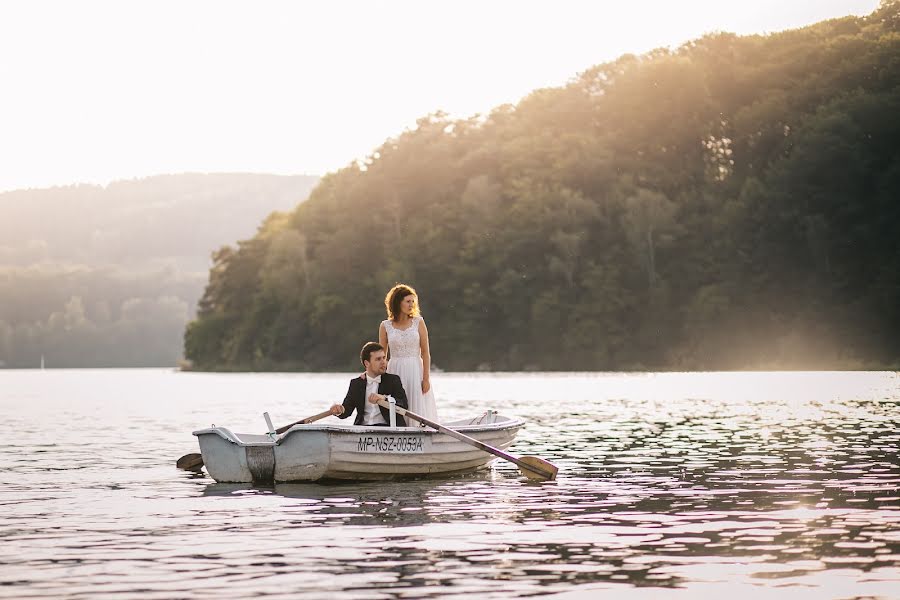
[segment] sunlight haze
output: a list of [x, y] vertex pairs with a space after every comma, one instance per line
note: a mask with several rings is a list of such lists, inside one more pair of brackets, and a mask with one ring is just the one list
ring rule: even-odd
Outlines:
[[40, 1], [5, 1], [0, 6], [0, 79], [4, 90], [0, 106], [0, 191], [84, 182], [104, 184], [112, 180], [180, 172], [248, 172], [325, 174], [369, 154], [383, 141], [414, 125], [417, 118], [440, 109], [461, 118], [521, 99], [535, 88], [561, 85], [581, 71], [627, 52], [640, 53], [662, 46], [675, 46], [711, 31], [772, 32], [849, 14], [864, 15], [878, 6], [878, 0], [643, 1], [619, 2], [355, 2], [343, 0], [328, 2], [58, 2]]

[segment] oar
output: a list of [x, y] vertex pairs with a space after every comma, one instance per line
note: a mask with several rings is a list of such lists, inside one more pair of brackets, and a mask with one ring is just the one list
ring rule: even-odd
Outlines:
[[332, 415], [331, 411], [329, 410], [318, 414], [295, 422], [285, 426], [279, 428], [275, 430], [275, 434], [280, 434], [285, 432], [295, 425], [300, 424], [308, 424], [316, 421], [326, 417]]
[[199, 471], [203, 467], [204, 463], [201, 454], [197, 453], [191, 453], [183, 456], [177, 460], [176, 465], [179, 469], [195, 471]]
[[[541, 480], [554, 480], [559, 468], [548, 461], [535, 456], [527, 456], [517, 457], [504, 451], [484, 443], [462, 433], [446, 427], [401, 407], [395, 406], [396, 413], [402, 416], [416, 420], [436, 430], [482, 450], [516, 464], [524, 475], [530, 479]], [[390, 405], [385, 400], [379, 400], [378, 405], [389, 409]]]
[[[201, 453], [191, 453], [183, 456], [177, 460], [176, 465], [179, 469], [195, 471], [199, 471], [204, 465]], [[332, 414], [329, 410], [316, 415], [300, 420], [275, 430], [278, 434], [283, 433], [295, 425], [300, 424], [306, 424], [311, 423], [326, 417]]]

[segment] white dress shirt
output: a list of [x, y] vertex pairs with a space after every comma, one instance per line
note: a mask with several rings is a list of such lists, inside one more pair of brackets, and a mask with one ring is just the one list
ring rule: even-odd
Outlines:
[[363, 425], [375, 425], [387, 423], [382, 414], [379, 406], [368, 401], [369, 395], [378, 393], [378, 387], [381, 381], [381, 375], [373, 379], [368, 374], [366, 375], [367, 383], [364, 397], [365, 407]]

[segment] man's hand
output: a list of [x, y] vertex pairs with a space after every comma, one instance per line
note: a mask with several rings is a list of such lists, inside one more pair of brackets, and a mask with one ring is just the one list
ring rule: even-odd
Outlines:
[[380, 400], [386, 400], [385, 396], [378, 394], [374, 393], [369, 395], [368, 400], [369, 402], [373, 404], [377, 404]]
[[338, 416], [343, 414], [344, 412], [344, 408], [342, 404], [335, 404], [331, 406], [330, 411], [332, 415]]

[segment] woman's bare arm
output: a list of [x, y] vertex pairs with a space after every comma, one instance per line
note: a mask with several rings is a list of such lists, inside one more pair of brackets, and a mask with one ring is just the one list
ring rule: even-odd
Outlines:
[[425, 324], [424, 319], [420, 319], [419, 324], [420, 347], [423, 365], [422, 394], [427, 393], [430, 389], [430, 365], [431, 361], [430, 352], [430, 347], [427, 328]]
[[378, 337], [380, 345], [384, 348], [386, 356], [389, 358], [388, 345], [388, 339], [385, 327], [383, 321], [379, 326], [379, 333]]

